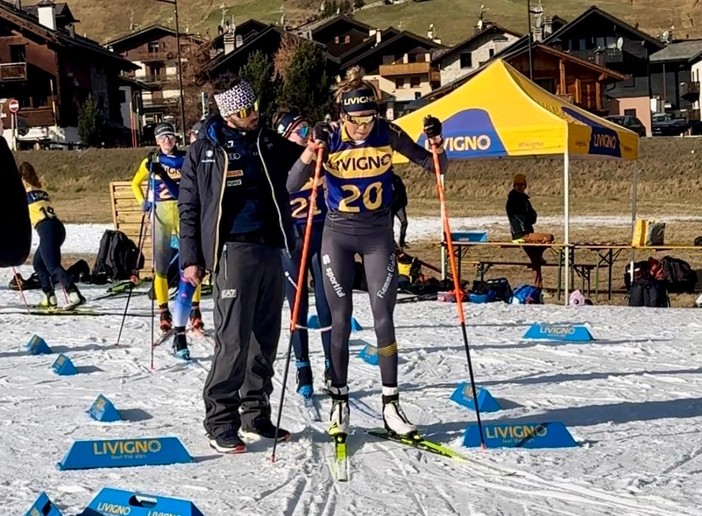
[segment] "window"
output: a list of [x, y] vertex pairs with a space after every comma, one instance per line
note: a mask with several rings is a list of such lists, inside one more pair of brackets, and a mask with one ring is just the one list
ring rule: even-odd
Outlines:
[[125, 90], [121, 89], [119, 90], [119, 94], [118, 96], [120, 104], [125, 103], [126, 101], [126, 94]]
[[413, 88], [417, 88], [421, 86], [421, 81], [419, 76], [412, 76], [410, 79], [410, 87]]
[[10, 50], [11, 62], [26, 62], [26, 48], [23, 44], [21, 45], [10, 45]]
[[555, 81], [553, 78], [540, 78], [542, 79], [537, 78], [534, 82], [539, 86], [552, 94], [556, 94]]
[[335, 44], [339, 44], [340, 43], [340, 39], [339, 36], [335, 36], [334, 41]]
[[160, 51], [160, 45], [158, 41], [154, 41], [156, 42], [149, 42], [148, 45], [148, 52], [151, 53], [156, 53]]
[[493, 57], [495, 53], [495, 49], [494, 48], [490, 48], [489, 51], [489, 57], [491, 58]]
[[349, 44], [351, 41], [350, 35], [346, 35], [344, 38], [344, 44]]
[[163, 74], [164, 70], [162, 65], [156, 64], [150, 64], [148, 67], [147, 80], [158, 81], [160, 80]]
[[472, 53], [466, 53], [460, 55], [460, 66], [462, 69], [467, 68], [472, 68]]
[[624, 111], [624, 115], [627, 116], [637, 117], [637, 113], [636, 109], [625, 109]]
[[405, 84], [405, 79], [403, 78], [397, 78], [396, 77], [395, 82], [396, 89], [400, 89], [404, 88]]

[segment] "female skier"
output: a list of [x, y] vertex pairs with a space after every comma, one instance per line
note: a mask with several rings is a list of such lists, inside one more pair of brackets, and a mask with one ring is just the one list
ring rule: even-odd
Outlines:
[[[391, 433], [404, 436], [416, 433], [416, 429], [400, 408], [397, 375], [398, 363], [397, 346], [393, 316], [397, 292], [397, 273], [391, 209], [393, 164], [392, 154], [394, 150], [428, 171], [434, 171], [432, 154], [416, 143], [401, 129], [378, 116], [378, 96], [374, 86], [363, 80], [364, 70], [353, 66], [335, 89], [335, 100], [340, 109], [340, 123], [336, 128], [327, 123], [318, 123], [314, 128], [313, 140], [291, 172], [294, 176], [289, 183], [300, 183], [305, 175], [302, 171], [320, 145], [325, 148], [326, 195], [328, 211], [325, 222], [321, 250], [325, 291], [332, 315], [331, 348], [331, 389], [332, 405], [329, 430], [330, 436], [347, 435], [349, 426], [349, 412], [347, 380], [355, 253], [362, 256], [374, 322], [382, 384], [383, 417], [386, 430]], [[430, 144], [438, 146], [442, 171], [446, 170], [448, 161], [442, 149], [441, 122], [432, 116], [424, 119], [424, 131]]]
[[54, 289], [55, 285], [59, 283], [63, 286], [68, 297], [68, 302], [64, 309], [69, 310], [85, 303], [85, 299], [81, 294], [72, 277], [61, 265], [61, 247], [66, 237], [65, 227], [51, 205], [48, 193], [42, 189], [42, 185], [33, 166], [27, 162], [22, 162], [18, 169], [27, 194], [27, 201], [31, 222], [39, 236], [39, 246], [34, 255], [33, 266], [39, 278], [44, 295], [38, 306], [45, 309], [56, 309], [58, 304]]
[[[322, 333], [321, 337], [325, 358], [325, 384], [328, 380], [329, 354], [331, 342], [331, 315], [324, 291], [320, 250], [326, 210], [323, 197], [324, 181], [320, 180], [316, 207], [313, 218], [313, 224], [307, 262], [305, 269], [311, 273], [313, 278], [316, 310]], [[306, 224], [313, 182], [311, 178], [300, 189], [289, 189], [296, 241], [290, 257], [286, 253], [282, 253], [282, 261], [286, 279], [286, 294], [291, 311], [294, 303]], [[313, 394], [313, 376], [309, 356], [309, 338], [306, 326], [308, 314], [307, 272], [302, 286], [303, 290], [297, 323], [299, 328], [293, 335], [293, 346], [296, 358], [297, 374], [297, 392], [304, 398], [311, 398]], [[299, 145], [306, 146], [309, 140], [311, 128], [308, 120], [302, 116], [296, 108], [278, 111], [274, 119], [273, 127], [282, 136]]]
[[[185, 332], [189, 307], [191, 326], [198, 330], [203, 328], [201, 313], [199, 307], [200, 287], [188, 290], [181, 280], [176, 301], [176, 316], [175, 325], [168, 306], [168, 282], [167, 275], [171, 260], [171, 245], [173, 235], [179, 235], [179, 215], [177, 201], [179, 191], [180, 173], [186, 153], [177, 149], [175, 130], [171, 124], [163, 123], [155, 127], [154, 134], [158, 150], [149, 154], [141, 163], [132, 181], [132, 190], [137, 201], [141, 204], [144, 211], [154, 210], [152, 236], [154, 245], [153, 254], [155, 277], [153, 281], [154, 293], [160, 312], [160, 328], [164, 335], [170, 335], [173, 326], [175, 333], [173, 343], [174, 352], [179, 358], [190, 359]], [[142, 185], [146, 180], [152, 183], [147, 187], [148, 199], [144, 197]]]

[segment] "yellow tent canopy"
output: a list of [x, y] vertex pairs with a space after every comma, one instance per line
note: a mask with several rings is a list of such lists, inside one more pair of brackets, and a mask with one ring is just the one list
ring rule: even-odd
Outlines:
[[[444, 147], [450, 159], [471, 159], [555, 155], [564, 155], [564, 244], [569, 245], [569, 157], [597, 157], [607, 159], [637, 159], [639, 136], [635, 133], [575, 106], [548, 92], [532, 82], [503, 60], [498, 59], [486, 66], [466, 83], [447, 95], [395, 121], [404, 130], [420, 145], [427, 146], [423, 128], [423, 118], [428, 115], [436, 116], [443, 124]], [[635, 220], [636, 198], [636, 181], [635, 177], [632, 215]], [[402, 163], [408, 160], [395, 152], [394, 163]], [[569, 253], [566, 253], [565, 270], [569, 270]], [[566, 273], [566, 303], [568, 298], [568, 273]]]
[[[598, 156], [611, 159], [638, 159], [638, 134], [597, 116], [563, 100], [538, 86], [499, 58], [488, 65], [462, 86], [443, 97], [395, 121], [403, 129], [418, 143], [426, 145], [422, 130], [424, 117], [430, 114], [443, 121], [444, 145], [450, 159], [467, 159], [568, 154], [572, 157], [583, 156]], [[396, 162], [406, 162], [405, 156], [396, 155]]]

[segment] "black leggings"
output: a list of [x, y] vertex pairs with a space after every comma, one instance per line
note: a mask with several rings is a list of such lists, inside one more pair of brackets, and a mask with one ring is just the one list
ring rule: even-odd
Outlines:
[[376, 334], [382, 386], [396, 387], [398, 360], [393, 315], [397, 294], [397, 273], [392, 221], [389, 215], [386, 225], [356, 228], [349, 232], [349, 222], [338, 224], [327, 220], [323, 234], [321, 250], [325, 292], [332, 316], [331, 349], [331, 377], [333, 386], [340, 387], [347, 385], [352, 307], [352, 291], [354, 276], [355, 254], [362, 255]]
[[46, 219], [37, 224], [36, 229], [39, 236], [39, 246], [34, 255], [33, 265], [41, 283], [42, 291], [47, 292], [52, 291], [59, 282], [68, 292], [74, 288], [74, 282], [72, 276], [61, 266], [61, 247], [65, 240], [66, 234], [64, 224], [58, 219]]

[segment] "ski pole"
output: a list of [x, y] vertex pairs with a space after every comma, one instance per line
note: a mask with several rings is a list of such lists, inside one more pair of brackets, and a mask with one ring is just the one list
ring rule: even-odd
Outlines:
[[[128, 294], [120, 325], [118, 336], [116, 343], [117, 347], [120, 343], [122, 334], [133, 290], [137, 282], [135, 279], [137, 271], [135, 270], [130, 278], [130, 282]], [[138, 266], [139, 260], [142, 255], [143, 248], [146, 238], [146, 216], [148, 212], [143, 211], [140, 226], [137, 250], [137, 262], [134, 267]], [[150, 168], [149, 177], [149, 181], [147, 185], [146, 199], [148, 199], [149, 193], [151, 189], [151, 170]], [[153, 210], [153, 203], [150, 210]]]
[[[19, 292], [24, 304], [28, 314], [31, 314], [30, 310], [26, 297], [22, 288], [21, 281], [18, 273], [15, 267], [13, 265], [12, 269], [15, 281], [18, 287]], [[37, 252], [39, 252], [38, 249]]]
[[462, 291], [458, 274], [456, 261], [450, 228], [449, 219], [447, 211], [442, 181], [440, 163], [436, 144], [432, 142], [432, 152], [437, 184], [437, 190], [440, 203], [443, 228], [448, 247], [448, 251], [456, 298], [456, 305], [459, 322], [462, 330], [462, 334], [466, 353], [469, 372], [473, 398], [474, 400], [477, 422], [480, 435], [481, 447], [485, 449], [485, 444], [478, 402], [469, 344], [466, 329], [465, 319], [462, 302]]
[[290, 323], [290, 335], [282, 384], [281, 395], [279, 405], [273, 446], [270, 460], [273, 464], [275, 461], [279, 429], [281, 421], [288, 374], [293, 343], [294, 333], [298, 328], [297, 322], [299, 313], [303, 290], [306, 292], [306, 288], [304, 288], [307, 270], [307, 261], [309, 250], [309, 245], [311, 238], [314, 213], [316, 210], [317, 186], [321, 173], [324, 149], [320, 147], [317, 152], [314, 176], [312, 189], [308, 206], [308, 211], [303, 241], [302, 252], [299, 264], [297, 285]]

